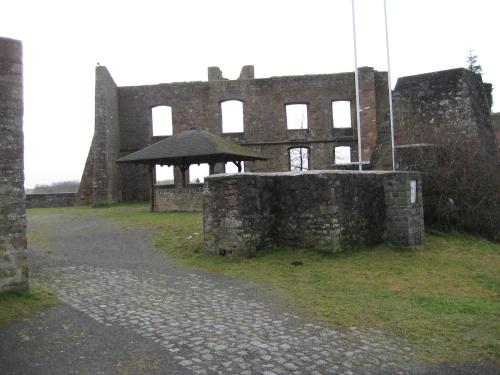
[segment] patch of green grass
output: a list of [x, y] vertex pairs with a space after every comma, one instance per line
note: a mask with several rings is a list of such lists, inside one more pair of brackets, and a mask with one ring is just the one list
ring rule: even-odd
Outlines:
[[58, 302], [52, 291], [45, 285], [31, 281], [30, 282], [30, 290], [10, 291], [0, 293], [0, 326], [7, 323], [29, 317], [35, 312], [57, 304]]
[[54, 249], [50, 243], [47, 237], [47, 231], [46, 226], [41, 223], [36, 226], [32, 226], [28, 225], [27, 230], [27, 241], [30, 246], [36, 246], [36, 247], [44, 250], [49, 253], [52, 253]]
[[[418, 250], [401, 249], [384, 244], [370, 248], [363, 248], [333, 255], [300, 248], [283, 247], [262, 251], [254, 259], [235, 259], [210, 255], [202, 251], [202, 216], [198, 213], [150, 213], [146, 205], [119, 205], [86, 212], [93, 214], [99, 213], [126, 225], [140, 225], [155, 233], [155, 244], [185, 266], [247, 279], [270, 286], [303, 313], [331, 324], [343, 326], [360, 326], [375, 327], [407, 338], [422, 359], [427, 361], [484, 360], [500, 361], [499, 347], [500, 337], [500, 246], [475, 237], [460, 235], [427, 235], [425, 248]], [[292, 266], [292, 261], [302, 261], [302, 266]]]

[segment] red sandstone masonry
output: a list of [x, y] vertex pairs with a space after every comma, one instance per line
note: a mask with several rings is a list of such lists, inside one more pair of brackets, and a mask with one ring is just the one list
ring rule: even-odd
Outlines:
[[[116, 155], [123, 156], [153, 143], [151, 108], [160, 105], [172, 106], [173, 134], [194, 127], [204, 129], [216, 134], [222, 134], [222, 117], [220, 103], [227, 100], [243, 100], [244, 133], [227, 133], [223, 135], [269, 157], [267, 161], [246, 163], [246, 171], [271, 172], [289, 170], [289, 149], [293, 147], [309, 147], [310, 166], [314, 169], [334, 169], [334, 147], [350, 145], [354, 159], [357, 146], [354, 73], [346, 73], [277, 77], [258, 79], [253, 78], [253, 66], [243, 67], [239, 80], [225, 80], [217, 67], [209, 67], [209, 80], [205, 82], [190, 82], [128, 87], [116, 87], [105, 67], [97, 68], [96, 87], [96, 113], [95, 136], [92, 147], [94, 153], [93, 204], [108, 203], [121, 199], [125, 201], [149, 199], [147, 171], [144, 166], [122, 165], [117, 168], [113, 159]], [[367, 128], [362, 133], [366, 144], [364, 148], [364, 160], [369, 160], [376, 139], [378, 120], [376, 113], [377, 106], [388, 100], [387, 95], [376, 95], [375, 84], [375, 71], [371, 68], [361, 68], [361, 102], [364, 107], [362, 116]], [[308, 107], [308, 130], [287, 130], [285, 104], [306, 103]], [[352, 129], [333, 129], [331, 102], [339, 100], [351, 101]], [[88, 170], [93, 163], [88, 163], [83, 176], [93, 175]], [[175, 185], [181, 184], [178, 170], [175, 174]], [[224, 166], [218, 165], [215, 170], [222, 172]], [[87, 182], [87, 188], [81, 191], [91, 191]]]

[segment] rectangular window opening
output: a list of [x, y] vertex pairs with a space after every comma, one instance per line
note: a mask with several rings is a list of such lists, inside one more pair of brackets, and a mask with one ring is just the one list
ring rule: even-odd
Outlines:
[[351, 147], [349, 146], [339, 146], [335, 147], [334, 152], [335, 164], [346, 164], [351, 163]]
[[173, 134], [172, 117], [172, 109], [170, 106], [162, 105], [163, 106], [158, 106], [151, 109], [152, 115], [152, 132], [153, 136], [169, 136]]
[[222, 123], [222, 133], [240, 133], [244, 132], [243, 102], [238, 100], [229, 100], [221, 103]]
[[351, 113], [351, 101], [333, 101], [332, 104], [333, 128], [352, 128]]
[[293, 148], [289, 149], [289, 159], [290, 171], [305, 171], [309, 170], [309, 149], [304, 147], [299, 147], [297, 148]]
[[289, 104], [285, 106], [286, 111], [287, 129], [308, 129], [308, 123], [307, 104]]

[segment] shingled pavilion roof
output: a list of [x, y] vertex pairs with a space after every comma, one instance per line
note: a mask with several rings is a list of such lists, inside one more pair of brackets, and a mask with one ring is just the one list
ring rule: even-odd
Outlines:
[[166, 165], [173, 165], [183, 167], [193, 164], [200, 164], [204, 163], [213, 164], [221, 162], [260, 160], [266, 160], [267, 158], [247, 148], [207, 131], [198, 129], [191, 129], [176, 134], [117, 160], [120, 163], [140, 163]]

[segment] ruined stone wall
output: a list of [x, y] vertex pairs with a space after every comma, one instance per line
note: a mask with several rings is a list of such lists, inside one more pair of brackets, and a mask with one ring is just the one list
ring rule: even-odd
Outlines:
[[28, 270], [26, 262], [26, 227], [23, 161], [23, 76], [22, 47], [21, 42], [0, 37], [0, 291], [23, 288], [28, 286]]
[[443, 139], [455, 139], [459, 142], [468, 142], [489, 150], [494, 150], [494, 138], [491, 123], [490, 112], [481, 76], [461, 68], [400, 78], [397, 82], [394, 93], [396, 144], [436, 143]]
[[[123, 156], [140, 149], [158, 140], [152, 133], [152, 108], [161, 105], [172, 106], [173, 134], [195, 127], [222, 135], [251, 148], [269, 157], [268, 161], [246, 162], [246, 171], [289, 171], [289, 148], [294, 147], [308, 147], [310, 169], [334, 169], [334, 146], [351, 146], [353, 160], [357, 158], [357, 142], [354, 73], [295, 76], [253, 79], [253, 66], [243, 67], [239, 80], [225, 80], [217, 67], [209, 68], [209, 82], [188, 82], [116, 88], [105, 67], [98, 67], [96, 89], [96, 135], [93, 142], [95, 151], [94, 197], [96, 203], [114, 200], [121, 198], [126, 201], [148, 199], [149, 193], [146, 167], [123, 164], [119, 168], [119, 179], [108, 177], [118, 170], [109, 164], [119, 144], [119, 156]], [[377, 72], [370, 68], [360, 68], [361, 91], [360, 96], [363, 145], [363, 159], [369, 161], [376, 139], [377, 125], [386, 115], [379, 109], [387, 107], [387, 86], [377, 85], [378, 80], [386, 80], [386, 73]], [[243, 102], [244, 131], [240, 133], [222, 133], [221, 101], [238, 100]], [[307, 103], [308, 107], [308, 129], [287, 130], [285, 104]], [[351, 102], [351, 128], [333, 128], [332, 101], [343, 100]], [[117, 102], [119, 102], [119, 126], [115, 120]], [[223, 171], [223, 166], [217, 166], [216, 171]], [[181, 182], [176, 172], [176, 185]], [[119, 128], [119, 140], [114, 139]], [[106, 195], [106, 189], [114, 192]]]
[[65, 207], [69, 207], [77, 205], [77, 193], [71, 192], [67, 192], [63, 193], [44, 193], [26, 194], [26, 208], [44, 208]]
[[96, 103], [95, 112], [95, 130], [93, 146], [94, 151], [93, 172], [93, 200], [95, 205], [107, 204], [121, 200], [121, 196], [119, 176], [119, 171], [116, 161], [120, 155], [120, 135], [119, 112], [119, 103], [117, 86], [106, 68], [99, 65], [96, 69], [96, 75], [95, 98]]
[[[204, 243], [207, 250], [215, 253], [246, 257], [255, 255], [256, 251], [277, 245], [295, 245], [314, 248], [329, 252], [338, 252], [358, 246], [372, 245], [385, 240], [402, 246], [417, 246], [422, 244], [424, 227], [420, 174], [412, 172], [310, 171], [312, 172], [254, 173], [209, 176], [206, 180], [204, 207]], [[410, 180], [416, 181], [416, 199], [414, 203], [410, 202]]]
[[497, 149], [497, 154], [500, 159], [500, 113], [493, 113], [491, 116], [492, 127], [495, 134], [496, 145]]

